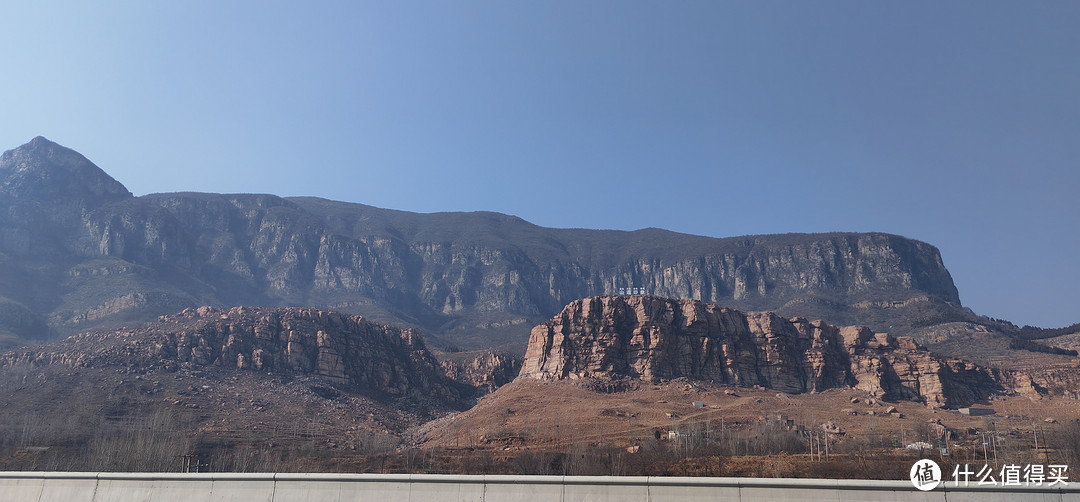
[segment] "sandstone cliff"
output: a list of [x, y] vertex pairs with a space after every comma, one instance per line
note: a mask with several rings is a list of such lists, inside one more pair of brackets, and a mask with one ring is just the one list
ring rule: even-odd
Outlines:
[[759, 386], [791, 393], [813, 392], [836, 387], [856, 387], [881, 398], [923, 401], [932, 406], [963, 406], [1004, 390], [990, 371], [959, 360], [937, 358], [909, 338], [877, 334], [864, 327], [838, 327], [801, 318], [786, 319], [771, 313], [748, 313], [691, 300], [679, 300], [642, 295], [593, 297], [571, 303], [550, 321], [533, 328], [520, 378], [555, 379], [599, 378], [670, 379], [684, 377], [740, 386]]
[[716, 302], [751, 310], [774, 310], [789, 316], [800, 315], [842, 324], [858, 323], [894, 333], [945, 321], [970, 320], [936, 248], [924, 243], [888, 234], [771, 235], [718, 239], [651, 229], [630, 232], [542, 228], [511, 216], [494, 213], [417, 214], [312, 198], [283, 198], [271, 195], [176, 193], [136, 197], [82, 155], [40, 137], [0, 157], [0, 305], [0, 341], [52, 338], [119, 321], [144, 320], [198, 305], [309, 305], [363, 315], [374, 320], [419, 327], [448, 343], [469, 349], [503, 346], [521, 350], [531, 325], [558, 312], [567, 302], [587, 296], [616, 293], [620, 287], [639, 286], [656, 295]]

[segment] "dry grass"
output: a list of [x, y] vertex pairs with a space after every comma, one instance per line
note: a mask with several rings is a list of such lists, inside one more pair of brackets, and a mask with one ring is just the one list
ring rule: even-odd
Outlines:
[[392, 451], [400, 443], [400, 434], [408, 427], [422, 423], [425, 419], [364, 397], [337, 391], [321, 381], [219, 368], [181, 369], [174, 372], [146, 372], [114, 367], [75, 369], [59, 365], [36, 368], [22, 365], [0, 369], [0, 469], [29, 470], [173, 471], [180, 469], [182, 454], [197, 454], [207, 471], [282, 471], [333, 470], [335, 456]]
[[[1080, 440], [1071, 443], [1080, 413], [1080, 401], [1058, 398], [1001, 397], [980, 405], [997, 411], [991, 416], [965, 416], [954, 410], [934, 409], [912, 402], [881, 402], [861, 391], [837, 389], [815, 394], [789, 395], [770, 390], [734, 388], [680, 380], [653, 385], [643, 384], [622, 392], [597, 392], [580, 383], [519, 380], [484, 398], [476, 407], [434, 427], [417, 445], [420, 449], [486, 451], [495, 456], [571, 455], [576, 452], [607, 452], [629, 457], [616, 463], [592, 460], [607, 469], [633, 474], [710, 475], [822, 475], [826, 477], [875, 477], [871, 472], [903, 472], [919, 453], [896, 447], [922, 440], [936, 447], [924, 452], [947, 464], [952, 459], [982, 462], [996, 458], [997, 462], [1045, 460], [1066, 460], [1080, 450]], [[950, 454], [943, 456], [937, 450], [942, 426], [950, 432], [944, 439]], [[978, 445], [992, 436], [995, 447], [985, 453]], [[1043, 449], [1034, 451], [1036, 431]], [[826, 443], [829, 462], [824, 465]], [[627, 447], [638, 452], [627, 456]], [[680, 432], [672, 439], [668, 431]], [[894, 407], [897, 414], [885, 413]], [[705, 407], [694, 407], [695, 400]]]

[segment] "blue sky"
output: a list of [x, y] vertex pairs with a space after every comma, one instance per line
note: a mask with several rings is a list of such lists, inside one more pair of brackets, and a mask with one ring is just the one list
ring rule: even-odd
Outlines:
[[40, 134], [83, 153], [137, 194], [186, 190], [310, 195], [419, 212], [489, 210], [513, 214], [543, 226], [628, 229], [656, 227], [709, 236], [794, 232], [883, 231], [923, 240], [939, 246], [966, 305], [983, 314], [1052, 328], [1080, 321], [1080, 203], [1080, 29], [1080, 2], [1021, 2], [717, 2], [558, 2], [24, 2], [3, 7], [4, 26], [0, 31], [0, 149], [13, 148]]

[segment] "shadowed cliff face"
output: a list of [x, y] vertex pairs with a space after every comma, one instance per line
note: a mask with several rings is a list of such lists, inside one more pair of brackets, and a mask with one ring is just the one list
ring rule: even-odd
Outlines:
[[3, 155], [0, 165], [0, 345], [65, 334], [108, 323], [144, 320], [197, 305], [312, 305], [365, 315], [371, 319], [420, 327], [436, 337], [467, 349], [501, 346], [522, 349], [531, 325], [558, 312], [567, 302], [592, 295], [616, 293], [620, 287], [642, 287], [652, 294], [722, 303], [749, 310], [769, 310], [901, 333], [914, 327], [969, 318], [937, 250], [927, 244], [887, 234], [796, 234], [715, 239], [650, 229], [631, 232], [544, 228], [499, 213], [451, 213], [417, 214], [312, 198], [184, 193], [131, 196], [126, 189], [79, 154], [40, 138]]
[[603, 379], [629, 378], [655, 380], [684, 377], [746, 387], [759, 386], [791, 393], [815, 392], [831, 388], [855, 387], [883, 398], [921, 401], [934, 406], [963, 406], [1005, 390], [990, 371], [962, 361], [935, 357], [910, 338], [876, 334], [864, 327], [836, 327], [820, 321], [809, 322], [803, 318], [785, 319], [771, 313], [748, 313], [690, 300], [678, 300], [647, 296], [591, 297], [572, 303], [550, 321], [534, 328], [519, 378], [558, 379], [598, 378]]

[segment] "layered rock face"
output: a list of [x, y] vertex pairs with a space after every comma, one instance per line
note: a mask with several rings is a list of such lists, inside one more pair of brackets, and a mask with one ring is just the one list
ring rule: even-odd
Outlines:
[[521, 356], [495, 351], [481, 351], [477, 353], [460, 354], [448, 354], [442, 358], [441, 365], [448, 376], [454, 380], [478, 389], [483, 392], [489, 392], [512, 381], [520, 372], [522, 361]]
[[858, 323], [894, 333], [938, 322], [967, 319], [950, 276], [934, 246], [892, 235], [851, 233], [758, 236], [718, 239], [651, 229], [629, 232], [542, 228], [515, 217], [494, 213], [417, 214], [312, 198], [283, 198], [271, 195], [176, 193], [136, 197], [82, 155], [40, 137], [0, 157], [0, 340], [54, 338], [116, 321], [149, 320], [159, 315], [201, 305], [309, 305], [363, 315], [382, 322], [416, 326], [465, 348], [523, 347], [529, 326], [558, 312], [567, 302], [592, 295], [615, 294], [619, 288], [639, 287], [657, 295], [723, 303], [739, 308], [822, 318], [834, 323]]
[[876, 334], [864, 327], [838, 327], [801, 318], [785, 319], [771, 313], [748, 313], [701, 302], [639, 295], [594, 297], [573, 302], [550, 321], [533, 328], [520, 378], [555, 379], [599, 378], [668, 379], [682, 377], [740, 386], [760, 386], [790, 393], [813, 392], [831, 388], [856, 387], [882, 398], [921, 401], [933, 406], [961, 406], [1003, 391], [991, 372], [964, 361], [936, 358], [910, 338]]
[[436, 360], [430, 355], [418, 333], [411, 329], [400, 329], [369, 322], [359, 317], [314, 309], [237, 307], [227, 310], [201, 307], [161, 318], [138, 329], [99, 333], [89, 332], [31, 350], [11, 352], [0, 355], [0, 365], [31, 364], [64, 364], [76, 367], [92, 367], [113, 365], [170, 370], [180, 365], [217, 367], [284, 374], [309, 375], [344, 388], [352, 388], [377, 397], [399, 397], [417, 395], [449, 401], [459, 400], [458, 388], [446, 377]]

